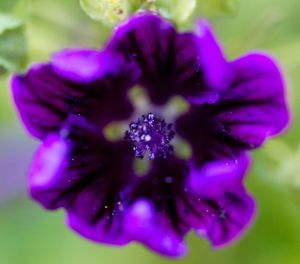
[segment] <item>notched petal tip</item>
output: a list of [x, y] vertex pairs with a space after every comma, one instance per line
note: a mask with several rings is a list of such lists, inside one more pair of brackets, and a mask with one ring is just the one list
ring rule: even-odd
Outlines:
[[167, 220], [164, 216], [159, 214], [154, 207], [151, 202], [145, 199], [140, 199], [133, 204], [128, 210], [125, 222], [125, 229], [128, 234], [132, 239], [141, 243], [162, 255], [175, 258], [183, 257], [187, 252], [187, 247], [182, 237], [177, 234], [170, 225]]

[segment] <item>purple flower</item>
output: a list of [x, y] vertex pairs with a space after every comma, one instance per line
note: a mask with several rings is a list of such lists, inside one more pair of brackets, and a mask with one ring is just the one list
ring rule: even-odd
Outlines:
[[[138, 241], [161, 254], [174, 257], [183, 256], [187, 250], [183, 238], [192, 229], [200, 236], [208, 238], [214, 247], [220, 247], [238, 237], [252, 221], [256, 205], [243, 186], [243, 180], [249, 164], [248, 151], [261, 146], [267, 137], [277, 134], [287, 125], [288, 115], [282, 78], [277, 66], [269, 56], [258, 53], [249, 54], [232, 62], [226, 60], [208, 24], [204, 21], [200, 21], [195, 32], [177, 33], [172, 25], [154, 14], [144, 13], [135, 16], [115, 30], [114, 35], [102, 51], [88, 50], [66, 50], [56, 53], [49, 63], [35, 65], [24, 75], [14, 76], [12, 81], [13, 93], [20, 116], [31, 135], [43, 141], [34, 159], [30, 173], [29, 184], [32, 197], [48, 210], [66, 209], [68, 225], [83, 236], [97, 242], [123, 246], [132, 241]], [[143, 94], [139, 89], [130, 89], [136, 86], [142, 87]], [[185, 108], [178, 107], [183, 103]]]

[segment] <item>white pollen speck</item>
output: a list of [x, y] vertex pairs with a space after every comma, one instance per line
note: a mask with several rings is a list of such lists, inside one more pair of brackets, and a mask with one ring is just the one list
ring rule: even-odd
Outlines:
[[146, 135], [145, 137], [145, 141], [148, 142], [151, 140], [151, 136], [150, 135]]

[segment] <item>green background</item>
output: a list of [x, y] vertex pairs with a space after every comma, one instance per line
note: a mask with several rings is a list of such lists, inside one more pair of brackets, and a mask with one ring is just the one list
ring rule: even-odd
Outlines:
[[[175, 262], [189, 264], [195, 263], [266, 264], [296, 264], [300, 263], [300, 198], [298, 190], [300, 179], [300, 157], [299, 153], [300, 117], [300, 15], [300, 0], [242, 0], [239, 13], [234, 16], [214, 16], [211, 20], [229, 58], [232, 59], [252, 50], [261, 49], [273, 54], [279, 61], [285, 74], [293, 120], [289, 130], [278, 139], [270, 141], [265, 147], [254, 153], [254, 162], [247, 180], [247, 186], [258, 202], [258, 211], [255, 223], [241, 240], [223, 249], [216, 251], [211, 249], [207, 242], [198, 238], [192, 234], [188, 235], [189, 252], [188, 256]], [[53, 212], [46, 212], [28, 198], [26, 191], [26, 173], [33, 153], [38, 143], [33, 140], [25, 133], [17, 119], [10, 95], [9, 76], [0, 79], [0, 264], [61, 264], [128, 263], [132, 264], [145, 263], [169, 263], [174, 262], [156, 255], [139, 245], [133, 244], [123, 248], [116, 248], [93, 244], [81, 238], [66, 228], [64, 224], [64, 215], [63, 211]], [[25, 20], [25, 33], [27, 41], [29, 62], [46, 60], [53, 51], [67, 47], [100, 47], [109, 34], [109, 28], [91, 20], [80, 8], [78, 0], [62, 0], [58, 1], [40, 0], [29, 1], [21, 0], [14, 10], [18, 16]], [[14, 1], [0, 0], [8, 11]], [[291, 154], [285, 156], [285, 151]]]

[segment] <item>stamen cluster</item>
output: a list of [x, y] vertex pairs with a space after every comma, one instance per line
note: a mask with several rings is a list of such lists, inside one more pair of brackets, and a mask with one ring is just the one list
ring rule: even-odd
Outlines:
[[173, 138], [175, 134], [172, 128], [173, 125], [170, 123], [166, 123], [166, 121], [158, 116], [152, 113], [148, 113], [147, 115], [143, 115], [135, 122], [131, 122], [129, 125], [129, 130], [127, 130], [125, 135], [125, 139], [131, 141], [133, 145], [133, 149], [134, 153], [137, 158], [143, 159], [148, 152], [148, 160], [153, 160], [156, 158], [165, 158], [173, 152], [173, 147], [170, 143]]

